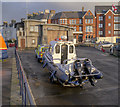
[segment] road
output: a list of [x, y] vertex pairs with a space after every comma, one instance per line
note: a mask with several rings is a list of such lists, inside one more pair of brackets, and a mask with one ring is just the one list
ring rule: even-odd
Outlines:
[[44, 66], [36, 61], [38, 60], [35, 58], [35, 54], [33, 50], [31, 52], [30, 50], [26, 51], [20, 51], [19, 54], [22, 61], [23, 66], [25, 71], [31, 88], [37, 105], [118, 105], [118, 58], [110, 55], [108, 53], [104, 53], [94, 48], [90, 47], [83, 47], [77, 46], [79, 47], [76, 47], [77, 56], [80, 57], [86, 57], [91, 59], [93, 63], [94, 66], [102, 72], [104, 76], [103, 79], [98, 81], [94, 87], [90, 85], [90, 83], [85, 84], [83, 89], [82, 89], [78, 87], [72, 88], [68, 87], [64, 87], [59, 84], [51, 84], [49, 80], [49, 75], [50, 77], [49, 70], [50, 69], [44, 68], [43, 70], [42, 66]]

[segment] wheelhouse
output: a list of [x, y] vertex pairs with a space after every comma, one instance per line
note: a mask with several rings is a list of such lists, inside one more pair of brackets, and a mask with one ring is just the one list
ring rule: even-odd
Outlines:
[[[51, 41], [50, 44], [49, 50], [48, 50], [51, 55], [52, 55], [52, 59], [54, 63], [56, 63], [63, 64], [65, 60], [73, 59], [77, 58], [76, 57], [76, 54], [75, 47], [73, 43], [74, 42], [67, 41], [61, 42], [63, 41]], [[66, 61], [65, 64], [67, 64], [71, 63], [71, 60], [70, 61]]]

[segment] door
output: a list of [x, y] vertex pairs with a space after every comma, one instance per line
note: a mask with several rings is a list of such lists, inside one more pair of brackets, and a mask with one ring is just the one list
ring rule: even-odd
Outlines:
[[[63, 64], [63, 61], [67, 59], [68, 53], [68, 45], [64, 44], [61, 46], [61, 64]], [[67, 62], [66, 63], [67, 65]]]
[[21, 39], [21, 48], [22, 50], [25, 49], [25, 39]]
[[83, 41], [83, 35], [79, 35], [78, 37], [78, 41], [81, 42]]

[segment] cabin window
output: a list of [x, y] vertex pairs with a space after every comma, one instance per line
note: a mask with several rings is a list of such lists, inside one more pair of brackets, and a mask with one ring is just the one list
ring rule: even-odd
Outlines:
[[58, 45], [56, 45], [55, 50], [56, 53], [60, 53], [60, 46]]
[[71, 46], [73, 45], [69, 46], [69, 53], [73, 53], [73, 46]]
[[52, 47], [50, 45], [49, 50], [49, 52], [52, 53]]

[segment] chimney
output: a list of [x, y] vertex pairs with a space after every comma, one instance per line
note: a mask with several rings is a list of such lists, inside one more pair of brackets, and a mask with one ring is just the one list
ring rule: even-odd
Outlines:
[[21, 18], [21, 22], [23, 22], [25, 19], [26, 18]]
[[45, 9], [44, 13], [46, 14], [50, 13], [48, 9]]
[[84, 11], [84, 5], [82, 8], [82, 11]]
[[52, 14], [55, 14], [55, 10], [50, 10], [51, 15]]
[[3, 24], [3, 26], [7, 27], [8, 26], [8, 22], [6, 21], [4, 21]]

